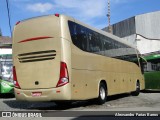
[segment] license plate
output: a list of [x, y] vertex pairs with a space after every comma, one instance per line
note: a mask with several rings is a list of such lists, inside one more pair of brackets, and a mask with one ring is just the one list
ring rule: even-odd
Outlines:
[[34, 97], [38, 97], [42, 95], [42, 92], [32, 92], [32, 96]]

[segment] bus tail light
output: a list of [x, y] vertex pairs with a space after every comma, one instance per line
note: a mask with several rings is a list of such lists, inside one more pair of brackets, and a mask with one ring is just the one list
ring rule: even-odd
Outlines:
[[58, 17], [59, 17], [59, 14], [56, 13], [55, 16]]
[[64, 85], [68, 83], [69, 83], [69, 78], [68, 71], [66, 63], [62, 62], [61, 61], [60, 70], [60, 77], [56, 87], [59, 87]]
[[17, 78], [15, 66], [13, 66], [13, 75], [14, 85], [16, 88], [20, 88], [19, 84], [17, 80]]
[[17, 25], [21, 22], [19, 21], [15, 24]]

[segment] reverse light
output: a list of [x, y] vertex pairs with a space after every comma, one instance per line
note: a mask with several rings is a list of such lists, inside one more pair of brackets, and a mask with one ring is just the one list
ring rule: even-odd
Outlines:
[[69, 83], [69, 78], [67, 66], [65, 62], [61, 62], [60, 69], [60, 77], [56, 87], [64, 86], [65, 84]]
[[20, 89], [19, 82], [18, 84], [17, 78], [15, 66], [13, 66], [13, 75], [14, 85], [15, 87]]

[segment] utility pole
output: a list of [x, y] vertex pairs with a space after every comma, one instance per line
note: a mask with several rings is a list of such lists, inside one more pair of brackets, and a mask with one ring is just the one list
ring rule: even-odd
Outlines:
[[107, 15], [108, 21], [108, 32], [111, 33], [112, 33], [112, 29], [110, 23], [110, 16], [111, 18], [110, 9], [110, 0], [108, 0], [107, 2], [108, 6], [107, 4], [108, 11]]

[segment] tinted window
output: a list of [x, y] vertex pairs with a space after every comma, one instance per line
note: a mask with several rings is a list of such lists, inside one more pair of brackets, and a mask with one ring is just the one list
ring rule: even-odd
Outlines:
[[75, 22], [69, 22], [69, 27], [70, 31], [73, 44], [82, 50], [87, 51], [87, 47], [88, 45], [86, 33], [86, 28], [83, 27], [79, 25], [74, 23]]
[[87, 33], [89, 45], [89, 51], [93, 53], [101, 54], [103, 53], [101, 53], [103, 49], [102, 50], [102, 45], [101, 40], [99, 36], [100, 36], [99, 33], [95, 32], [91, 30], [88, 30]]
[[80, 49], [84, 51], [91, 52], [91, 53], [100, 54], [108, 57], [112, 57], [118, 59], [124, 60], [137, 63], [138, 65], [138, 61], [136, 52], [134, 48], [130, 47], [127, 45], [117, 41], [113, 39], [103, 35], [99, 33], [89, 29], [83, 26], [73, 22], [69, 21], [68, 24], [69, 24], [69, 28], [73, 44], [79, 48]]

